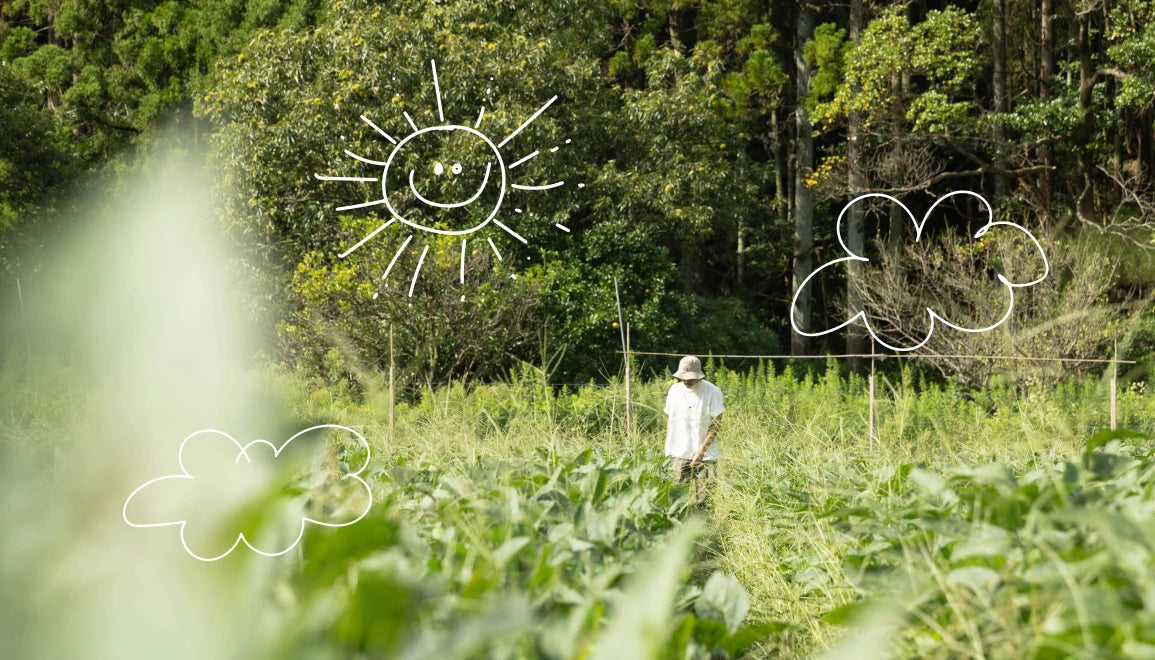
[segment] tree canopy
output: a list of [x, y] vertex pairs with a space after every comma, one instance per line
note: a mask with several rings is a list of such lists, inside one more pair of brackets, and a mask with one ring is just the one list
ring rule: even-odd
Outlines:
[[[280, 360], [325, 373], [335, 344], [351, 350], [346, 359], [374, 369], [387, 364], [389, 327], [396, 333], [402, 362], [424, 380], [498, 376], [517, 359], [535, 361], [564, 348], [557, 377], [571, 382], [616, 373], [620, 340], [614, 285], [616, 279], [634, 347], [707, 352], [774, 352], [789, 344], [788, 310], [798, 279], [837, 250], [833, 220], [852, 195], [888, 191], [915, 209], [952, 190], [977, 190], [992, 199], [997, 217], [1033, 227], [1058, 246], [1088, 243], [1143, 261], [1150, 246], [1155, 79], [1151, 4], [1140, 0], [1053, 0], [1036, 5], [1001, 2], [816, 3], [803, 11], [794, 3], [734, 0], [545, 2], [232, 0], [225, 2], [18, 0], [0, 9], [0, 241], [9, 269], [31, 219], [52, 208], [69, 182], [143, 140], [172, 117], [210, 144], [219, 163], [225, 231], [248, 247], [242, 263], [279, 293], [261, 311], [279, 324]], [[510, 190], [496, 218], [514, 232], [490, 225], [465, 240], [417, 232], [410, 247], [399, 225], [341, 256], [391, 217], [382, 205], [336, 211], [380, 197], [372, 182], [318, 180], [315, 175], [372, 178], [381, 169], [345, 155], [381, 162], [410, 128], [455, 122], [501, 140], [556, 95], [557, 100], [501, 149], [506, 164], [539, 151], [510, 172], [513, 182], [566, 184], [553, 190]], [[873, 254], [907, 248], [896, 210], [873, 204], [852, 223], [851, 241]], [[816, 326], [840, 316], [861, 287], [862, 272], [827, 277], [810, 313]], [[1104, 292], [1106, 305], [1143, 296], [1146, 284], [1119, 273]], [[951, 203], [930, 231], [980, 222], [976, 207]], [[1071, 300], [1085, 300], [1094, 287], [1068, 272]], [[831, 335], [794, 350], [841, 350], [843, 337]], [[462, 193], [445, 177], [431, 190], [450, 196]], [[408, 284], [420, 261], [421, 273], [410, 297]], [[1079, 350], [1095, 352], [1101, 337]]]

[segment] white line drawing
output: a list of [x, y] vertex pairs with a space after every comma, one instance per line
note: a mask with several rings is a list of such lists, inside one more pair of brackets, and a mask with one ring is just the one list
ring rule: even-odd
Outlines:
[[558, 97], [555, 95], [539, 108], [534, 114], [511, 133], [498, 144], [499, 148], [503, 146], [530, 124], [555, 101]]
[[508, 169], [512, 169], [538, 155], [539, 151], [536, 150], [528, 155], [516, 161], [507, 167]]
[[366, 123], [393, 144], [397, 144], [396, 140], [374, 123], [363, 114], [359, 117]]
[[527, 240], [505, 225], [497, 220], [493, 220], [494, 224], [496, 225], [520, 241], [524, 244], [528, 244]]
[[567, 227], [559, 223], [555, 223], [555, 226], [568, 234], [571, 230]]
[[512, 188], [523, 190], [545, 190], [550, 189], [564, 185], [564, 181], [563, 181], [550, 184], [538, 186], [533, 186], [516, 184], [512, 184]]
[[461, 202], [449, 203], [440, 203], [429, 200], [420, 194], [415, 187], [414, 180], [415, 170], [410, 171], [409, 179], [410, 189], [419, 200], [430, 206], [435, 206], [441, 208], [456, 208], [470, 204], [478, 198], [484, 190], [488, 182], [492, 163], [487, 163], [484, 177], [481, 185], [475, 194], [466, 200]]
[[410, 234], [398, 249], [390, 262], [388, 267], [380, 279], [385, 280], [388, 276], [398, 258], [412, 239], [414, 235]]
[[427, 244], [423, 250], [412, 278], [408, 296], [412, 297], [415, 285], [429, 247]]
[[[138, 487], [128, 496], [122, 509], [122, 517], [129, 526], [140, 528], [179, 525], [181, 544], [189, 555], [198, 560], [208, 562], [219, 560], [228, 555], [242, 542], [252, 551], [264, 556], [271, 557], [282, 555], [292, 550], [303, 537], [306, 523], [312, 523], [328, 527], [344, 527], [357, 523], [368, 514], [373, 504], [372, 491], [367, 482], [359, 476], [369, 464], [370, 448], [368, 442], [359, 432], [344, 426], [332, 424], [321, 424], [300, 431], [292, 436], [278, 447], [265, 440], [255, 440], [243, 446], [234, 438], [225, 432], [214, 429], [202, 429], [191, 434], [183, 440], [178, 451], [178, 463], [181, 469], [181, 474], [163, 476], [151, 480]], [[302, 516], [301, 526], [296, 538], [287, 548], [276, 552], [267, 552], [254, 547], [242, 531], [226, 552], [214, 557], [202, 557], [193, 552], [189, 547], [185, 538], [186, 520], [151, 523], [135, 523], [129, 520], [127, 513], [129, 505], [137, 494], [152, 484], [171, 479], [195, 479], [184, 466], [183, 457], [184, 450], [189, 441], [198, 436], [212, 434], [222, 436], [237, 446], [239, 453], [234, 461], [239, 462], [242, 457], [251, 463], [247, 450], [255, 444], [265, 444], [272, 448], [275, 458], [295, 439], [307, 433], [322, 428], [330, 428], [343, 430], [355, 436], [364, 447], [366, 452], [365, 461], [356, 471], [343, 474], [341, 478], [352, 478], [361, 484], [368, 497], [368, 502], [364, 511], [351, 521], [340, 523], [329, 523]]]
[[[382, 205], [388, 209], [392, 220], [379, 226], [348, 249], [338, 254], [339, 258], [347, 257], [395, 221], [429, 233], [448, 236], [464, 236], [492, 224], [528, 246], [528, 240], [497, 218], [510, 186], [523, 191], [545, 191], [565, 185], [563, 181], [542, 185], [524, 185], [508, 182], [508, 172], [540, 155], [544, 150], [536, 150], [508, 165], [501, 149], [544, 113], [559, 97], [554, 95], [537, 109], [515, 129], [497, 143], [478, 129], [485, 115], [485, 105], [482, 106], [472, 127], [459, 124], [447, 119], [440, 88], [440, 78], [435, 60], [429, 60], [440, 125], [420, 128], [406, 110], [401, 113], [412, 131], [407, 135], [396, 138], [365, 114], [358, 115], [364, 123], [393, 146], [386, 160], [380, 161], [345, 150], [346, 155], [361, 163], [380, 168], [379, 177], [313, 175], [320, 181], [362, 182], [381, 181], [381, 198], [336, 207], [336, 211], [348, 211]], [[485, 168], [479, 186], [466, 200], [444, 201], [432, 199], [422, 189], [418, 170], [411, 167], [408, 173], [408, 191], [397, 185], [390, 187], [389, 173], [399, 153], [424, 153], [433, 138], [449, 134], [472, 136], [485, 155]], [[408, 201], [415, 201], [427, 209], [456, 209], [479, 204], [491, 205], [483, 219], [474, 226], [462, 229], [443, 229], [443, 223], [431, 228], [407, 217], [394, 206], [396, 199], [389, 199], [391, 193], [405, 192]], [[451, 168], [438, 161], [433, 169], [434, 176], [462, 174], [462, 163], [454, 163]], [[412, 237], [412, 233], [393, 257], [381, 279], [385, 280]], [[426, 254], [424, 250], [414, 271], [409, 292], [411, 297]], [[464, 259], [465, 241], [463, 237], [460, 282], [464, 284]], [[496, 194], [482, 195], [492, 187], [496, 190]], [[502, 259], [495, 245], [489, 240], [495, 254]], [[558, 152], [558, 146], [547, 149], [551, 153]], [[491, 89], [486, 89], [487, 105]]]
[[487, 238], [488, 243], [496, 256], [497, 256], [498, 260], [502, 260], [502, 256], [498, 250], [495, 244], [493, 243], [492, 238]]
[[380, 225], [364, 238], [348, 250], [345, 252], [340, 254], [339, 257], [343, 258], [360, 247], [378, 233], [393, 223], [396, 219], [390, 219], [390, 220]]
[[379, 180], [375, 177], [351, 177], [329, 176], [324, 176], [316, 174], [314, 175], [318, 180], [339, 181], [350, 181], [373, 182]]
[[431, 59], [430, 63], [432, 71], [438, 108], [439, 120], [444, 123], [445, 119], [443, 111], [438, 79], [435, 61]]
[[[992, 208], [985, 198], [972, 191], [961, 190], [951, 192], [939, 198], [927, 209], [921, 221], [917, 221], [911, 211], [898, 199], [882, 193], [868, 193], [852, 199], [841, 211], [836, 221], [836, 234], [840, 245], [847, 256], [823, 264], [805, 278], [792, 298], [790, 310], [790, 323], [795, 332], [806, 337], [815, 337], [839, 331], [857, 321], [861, 321], [874, 341], [886, 348], [898, 352], [908, 352], [920, 348], [928, 342], [933, 334], [936, 320], [953, 329], [970, 333], [981, 333], [997, 328], [1010, 317], [1014, 306], [1014, 289], [1028, 287], [1043, 281], [1049, 273], [1049, 264], [1041, 245], [1033, 234], [1018, 224], [1004, 221], [994, 222]], [[1006, 226], [1015, 228], [1027, 235], [1037, 248], [1044, 264], [1044, 274], [1037, 279], [1023, 283], [1012, 283], [1000, 272], [996, 277], [1007, 289], [1009, 300], [1007, 310], [997, 322], [984, 328], [973, 329], [963, 327], [946, 320], [929, 307], [925, 307], [930, 319], [930, 325], [925, 338], [913, 347], [894, 347], [882, 340], [870, 325], [864, 310], [859, 310], [849, 319], [832, 328], [817, 332], [805, 332], [798, 327], [795, 318], [795, 309], [800, 292], [823, 270], [840, 263], [852, 261], [870, 262], [867, 258], [857, 255], [847, 247], [841, 233], [842, 218], [850, 207], [861, 200], [875, 197], [889, 200], [902, 208], [915, 226], [915, 242], [919, 240], [927, 219], [938, 205], [956, 195], [970, 195], [979, 199], [986, 208], [988, 219], [987, 223], [974, 234], [974, 238], [980, 238], [994, 226]]]
[[419, 130], [414, 122], [407, 112], [403, 110], [402, 114], [413, 129], [415, 133]]

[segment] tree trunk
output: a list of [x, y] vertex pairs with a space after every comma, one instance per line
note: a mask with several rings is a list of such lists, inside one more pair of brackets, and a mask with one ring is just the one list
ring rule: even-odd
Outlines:
[[[904, 112], [903, 108], [904, 90], [900, 76], [892, 72], [890, 82], [893, 112], [892, 127], [892, 138], [895, 149], [901, 149], [900, 143], [904, 130]], [[889, 204], [889, 249], [895, 253], [901, 253], [905, 246], [907, 226], [907, 217], [896, 204]], [[897, 185], [899, 181], [894, 181], [893, 184]]]
[[[992, 81], [994, 113], [1006, 113], [1008, 108], [1006, 82], [1006, 21], [1005, 0], [992, 0], [993, 81]], [[995, 160], [996, 166], [1005, 170], [1007, 166], [1002, 154], [1006, 140], [1005, 128], [1002, 121], [994, 121], [993, 128], [996, 148], [999, 152]], [[994, 206], [998, 205], [1007, 192], [1008, 185], [1007, 176], [997, 173], [994, 178]]]
[[743, 222], [740, 218], [737, 222], [736, 270], [736, 290], [740, 297], [744, 291], [744, 283], [745, 237], [745, 227]]
[[1136, 131], [1137, 153], [1142, 180], [1145, 183], [1152, 180], [1152, 170], [1155, 165], [1155, 150], [1152, 146], [1152, 129], [1155, 125], [1150, 108], [1137, 113]]
[[[1094, 131], [1093, 120], [1091, 108], [1094, 80], [1090, 39], [1090, 13], [1084, 12], [1078, 16], [1078, 45], [1080, 84], [1078, 97], [1080, 117], [1080, 122], [1075, 132], [1076, 144], [1090, 146]], [[1076, 202], [1076, 214], [1081, 222], [1093, 222], [1094, 215], [1092, 194], [1093, 190], [1092, 159], [1086, 148], [1080, 150], [1078, 157], [1079, 171], [1083, 186]]]
[[771, 114], [772, 136], [775, 167], [775, 215], [784, 226], [789, 220], [789, 188], [788, 177], [789, 169], [787, 159], [787, 153], [785, 141], [785, 135], [779, 113], [776, 107]]
[[[1053, 20], [1054, 16], [1052, 0], [1041, 0], [1040, 9], [1041, 18], [1040, 77], [1039, 97], [1043, 100], [1049, 99], [1051, 91], [1051, 79], [1055, 74], [1054, 33]], [[1041, 173], [1039, 185], [1042, 196], [1043, 208], [1043, 220], [1049, 223], [1051, 219], [1051, 210], [1053, 154], [1050, 144], [1044, 144], [1039, 147], [1039, 158], [1046, 169]]]
[[[812, 300], [811, 287], [799, 292], [800, 285], [814, 271], [813, 240], [813, 219], [814, 205], [810, 190], [805, 183], [805, 178], [814, 168], [814, 150], [811, 125], [805, 105], [805, 99], [808, 93], [811, 72], [803, 52], [804, 45], [811, 38], [814, 26], [814, 15], [806, 6], [800, 6], [797, 13], [794, 52], [796, 75], [796, 158], [794, 182], [795, 191], [794, 216], [793, 292], [798, 293], [795, 322], [802, 330], [811, 331]], [[807, 338], [795, 332], [791, 336], [791, 355], [806, 355], [808, 348]]]
[[[849, 134], [847, 148], [848, 179], [849, 197], [853, 199], [865, 191], [866, 183], [862, 160], [862, 119], [860, 111], [853, 111], [849, 117]], [[856, 204], [847, 211], [847, 224], [844, 229], [848, 248], [859, 256], [863, 255], [865, 243], [864, 227], [865, 213], [862, 204]], [[853, 314], [862, 309], [862, 299], [859, 287], [864, 271], [862, 262], [856, 260], [848, 262], [847, 302], [849, 310], [848, 314]], [[860, 324], [851, 324], [846, 330], [847, 354], [865, 354], [868, 350], [868, 335]], [[851, 0], [849, 22], [849, 40], [855, 43], [859, 41], [864, 22], [863, 0]], [[849, 368], [856, 373], [864, 373], [867, 364], [864, 358], [850, 358]], [[857, 95], [859, 91], [857, 84], [852, 87], [852, 94]]]

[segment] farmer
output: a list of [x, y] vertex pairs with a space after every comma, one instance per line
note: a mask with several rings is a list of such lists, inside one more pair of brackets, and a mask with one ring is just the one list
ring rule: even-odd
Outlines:
[[680, 360], [678, 370], [673, 374], [680, 382], [670, 385], [664, 411], [667, 416], [665, 454], [674, 458], [675, 476], [680, 482], [693, 485], [697, 492], [699, 483], [708, 488], [708, 484], [713, 481], [716, 462], [720, 457], [720, 451], [715, 440], [721, 416], [724, 410], [722, 393], [718, 387], [706, 380], [699, 358], [687, 355]]

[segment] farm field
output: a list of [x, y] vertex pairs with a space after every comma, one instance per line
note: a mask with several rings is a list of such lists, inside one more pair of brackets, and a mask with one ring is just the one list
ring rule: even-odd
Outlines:
[[[592, 386], [557, 395], [529, 368], [504, 384], [433, 389], [399, 406], [392, 444], [381, 390], [360, 396], [271, 370], [259, 377], [269, 395], [282, 401], [294, 421], [326, 420], [360, 429], [372, 444], [368, 474], [376, 502], [369, 516], [347, 529], [309, 529], [298, 550], [276, 560], [238, 552], [211, 572], [181, 552], [170, 530], [120, 530], [93, 519], [83, 538], [122, 537], [136, 550], [129, 557], [94, 553], [103, 570], [120, 579], [161, 568], [205, 581], [172, 611], [150, 612], [151, 634], [100, 625], [103, 604], [149, 599], [149, 590], [113, 586], [96, 576], [77, 582], [75, 564], [91, 548], [66, 542], [75, 520], [47, 519], [37, 539], [5, 547], [5, 643], [27, 658], [86, 647], [99, 657], [128, 647], [145, 654], [221, 617], [236, 621], [229, 634], [189, 651], [224, 648], [258, 657], [622, 657], [672, 657], [986, 657], [1144, 654], [1155, 648], [1150, 616], [1153, 464], [1148, 441], [1133, 431], [1103, 432], [1103, 387], [1091, 378], [1028, 396], [993, 389], [996, 411], [900, 373], [879, 403], [879, 445], [865, 439], [865, 387], [860, 378], [840, 376], [833, 364], [825, 376], [801, 378], [762, 365], [743, 374], [715, 367], [713, 379], [728, 394], [723, 467], [710, 510], [698, 518], [688, 515], [689, 493], [669, 480], [660, 450], [662, 381], [635, 387], [638, 417], [632, 436], [621, 425], [621, 388]], [[48, 433], [63, 421], [46, 405], [37, 419], [30, 405], [4, 418], [9, 468], [37, 455], [42, 466], [6, 480], [6, 491], [47, 492], [70, 470], [68, 460], [11, 443], [20, 431]], [[1123, 424], [1140, 425], [1151, 407], [1147, 396], [1125, 391], [1119, 401]], [[5, 397], [29, 396], [18, 378], [20, 360], [8, 359]], [[28, 512], [9, 506], [3, 520], [7, 529], [28, 527]], [[51, 633], [61, 611], [77, 623], [65, 634]], [[124, 493], [96, 491], [93, 499], [118, 506]], [[335, 497], [306, 489], [296, 496]], [[27, 608], [17, 594], [35, 594]]]

